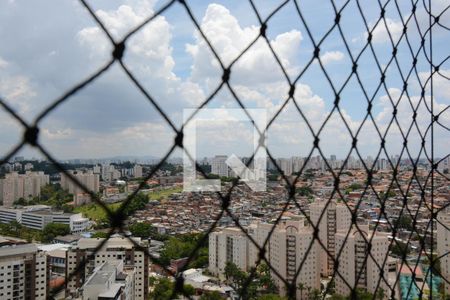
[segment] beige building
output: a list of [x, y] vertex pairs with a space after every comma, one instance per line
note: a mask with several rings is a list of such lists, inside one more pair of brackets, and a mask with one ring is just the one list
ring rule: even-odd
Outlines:
[[214, 174], [218, 175], [223, 177], [223, 176], [227, 177], [230, 175], [228, 165], [224, 162], [227, 160], [227, 156], [225, 155], [217, 155], [212, 159], [211, 166], [211, 173]]
[[325, 277], [333, 275], [334, 268], [335, 244], [335, 235], [338, 230], [347, 232], [350, 229], [352, 217], [350, 210], [342, 203], [336, 203], [336, 201], [325, 201], [317, 200], [310, 204], [310, 217], [312, 224], [319, 229], [318, 236], [322, 246], [317, 242], [317, 251], [320, 267], [320, 274]]
[[[101, 238], [83, 238], [79, 240], [76, 246], [69, 247], [66, 256], [66, 279], [70, 276], [83, 261], [87, 261], [85, 267], [67, 282], [66, 289], [66, 297], [72, 296], [76, 297], [80, 297], [81, 288], [85, 283], [89, 283], [91, 279], [106, 262], [111, 265], [117, 265], [118, 260], [123, 262], [123, 266], [121, 270], [126, 269], [129, 274], [133, 276], [134, 290], [126, 294], [134, 294], [133, 299], [140, 300], [148, 299], [148, 271], [149, 259], [143, 250], [136, 250], [135, 246], [129, 239], [122, 237], [114, 237], [107, 240], [102, 248], [96, 252], [96, 247], [104, 240]], [[139, 238], [133, 238], [136, 242], [144, 248], [148, 246]], [[110, 281], [101, 282], [102, 287]]]
[[19, 244], [0, 248], [0, 299], [15, 299], [20, 300], [24, 299], [43, 300], [47, 299], [48, 293], [48, 278], [47, 259], [45, 253], [41, 251], [33, 244]]
[[135, 178], [139, 178], [143, 177], [143, 169], [141, 165], [136, 164], [135, 166], [134, 164], [133, 171], [133, 177]]
[[248, 247], [249, 241], [243, 232], [238, 228], [224, 228], [219, 231], [212, 232], [209, 237], [209, 271], [216, 276], [223, 278], [226, 264], [228, 262], [232, 262], [242, 270], [247, 271], [249, 267], [248, 262]]
[[[271, 274], [275, 283], [279, 288], [281, 296], [287, 293], [285, 286], [284, 281], [292, 281], [301, 265], [301, 270], [297, 277], [295, 285], [298, 286], [301, 282], [304, 290], [297, 289], [296, 294], [297, 299], [307, 299], [309, 290], [320, 288], [320, 278], [317, 253], [314, 242], [306, 257], [306, 254], [313, 239], [313, 233], [310, 226], [305, 225], [305, 218], [298, 216], [290, 216], [282, 220], [275, 228], [270, 239], [266, 245], [266, 257], [269, 263], [276, 271]], [[223, 278], [224, 269], [227, 262], [231, 261], [244, 271], [249, 271], [255, 264], [258, 259], [259, 251], [257, 247], [237, 228], [226, 228], [210, 234], [209, 239], [209, 270], [214, 274]], [[249, 233], [257, 244], [262, 248], [268, 235], [274, 224], [263, 223], [258, 222], [252, 224], [247, 228]]]
[[19, 174], [16, 172], [6, 174], [4, 179], [0, 179], [0, 199], [5, 207], [12, 207], [14, 202], [20, 198], [29, 199], [40, 196], [41, 189], [44, 185], [49, 184], [49, 176], [44, 174], [43, 172], [36, 172], [28, 171], [24, 174]]
[[[450, 208], [446, 208], [448, 209], [442, 211], [438, 214], [437, 221], [437, 249], [440, 260], [439, 259], [441, 269], [442, 277], [446, 278], [450, 278]], [[450, 294], [450, 284], [445, 283], [446, 294]]]
[[[389, 250], [388, 234], [370, 231], [368, 225], [358, 225], [361, 232], [353, 226], [349, 235], [347, 231], [338, 231], [336, 234], [336, 254], [342, 249], [341, 255], [338, 259], [339, 263], [338, 270], [341, 276], [337, 275], [335, 278], [336, 290], [338, 294], [346, 296], [350, 294], [351, 290], [349, 286], [353, 288], [361, 288], [366, 290], [371, 293], [375, 293], [378, 285], [378, 290], [383, 289], [386, 296], [389, 289], [384, 280], [380, 280], [380, 271], [379, 266], [382, 267]], [[383, 270], [384, 274], [389, 273], [389, 264], [385, 262]], [[371, 241], [371, 248], [368, 247], [368, 241]], [[387, 275], [384, 276], [388, 280]]]
[[[298, 216], [291, 216], [291, 217], [283, 219], [276, 226], [266, 247], [266, 257], [271, 265], [281, 277], [272, 272], [272, 277], [275, 283], [279, 288], [281, 295], [286, 295], [286, 289], [284, 281], [292, 282], [301, 265], [301, 269], [297, 276], [295, 286], [298, 287], [300, 283], [304, 289], [296, 289], [296, 299], [309, 299], [308, 290], [320, 289], [320, 271], [319, 267], [316, 243], [313, 243], [313, 233], [311, 227], [306, 225], [304, 217]], [[270, 231], [273, 224], [256, 223], [249, 226], [249, 232], [261, 248]], [[252, 244], [250, 247], [249, 255], [252, 262], [256, 261], [258, 256], [259, 250]], [[312, 242], [312, 247], [310, 248]]]
[[[100, 188], [99, 179], [99, 174], [96, 174], [92, 171], [80, 172], [82, 171], [67, 171], [89, 190], [95, 193], [99, 192], [99, 186]], [[84, 191], [74, 182], [67, 176], [63, 173], [60, 173], [61, 179], [60, 183], [62, 188], [66, 190], [71, 194], [76, 195], [84, 193]]]
[[85, 282], [83, 286], [80, 290], [82, 294], [82, 299], [101, 299], [107, 300], [111, 299], [130, 300], [134, 300], [135, 298], [134, 291], [136, 272], [135, 268], [131, 267], [125, 267], [122, 260], [111, 260], [103, 263], [96, 267], [93, 272]]

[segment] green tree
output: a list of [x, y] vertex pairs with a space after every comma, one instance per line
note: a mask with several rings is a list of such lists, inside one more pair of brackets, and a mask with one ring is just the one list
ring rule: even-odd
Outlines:
[[328, 293], [330, 294], [334, 294], [335, 292], [335, 282], [334, 278], [328, 283], [327, 287], [328, 289]]
[[395, 242], [391, 245], [390, 249], [392, 253], [398, 256], [403, 257], [403, 255], [407, 256], [410, 252], [410, 248], [406, 245], [408, 244], [401, 242]]
[[[371, 300], [375, 297], [373, 295], [366, 290], [361, 288], [356, 288], [355, 293], [356, 299], [361, 300]], [[349, 299], [354, 299], [351, 294], [346, 298]]]
[[[173, 237], [169, 237], [165, 242], [164, 248], [161, 252], [160, 258], [163, 265], [169, 266], [170, 260], [177, 259], [189, 256], [194, 250], [196, 246], [202, 239], [203, 235], [201, 234], [186, 234]], [[196, 252], [188, 267], [193, 268], [198, 268], [205, 267], [208, 263], [208, 252], [207, 243], [204, 243]]]
[[165, 278], [161, 278], [156, 282], [153, 290], [150, 294], [151, 299], [164, 300], [170, 300], [170, 298], [172, 294], [174, 284], [170, 280]]
[[57, 236], [62, 235], [66, 235], [70, 233], [70, 226], [66, 224], [52, 223], [50, 223], [46, 225], [42, 231], [42, 235], [44, 243], [45, 242], [50, 242]]
[[381, 300], [383, 300], [385, 296], [385, 292], [383, 288], [379, 288], [377, 292], [376, 293], [376, 299]]
[[316, 289], [312, 289], [309, 294], [309, 299], [312, 300], [317, 300], [321, 299], [321, 294], [320, 290]]
[[28, 205], [27, 199], [26, 201], [25, 199], [21, 197], [21, 198], [18, 199], [13, 202], [13, 205], [16, 206], [16, 205], [19, 206], [24, 206]]
[[[225, 266], [224, 273], [226, 278], [230, 285], [239, 295], [244, 296], [244, 292], [248, 293], [248, 291], [243, 291], [244, 285], [247, 282], [248, 276], [245, 272], [238, 268], [237, 265], [231, 262], [227, 262]], [[248, 286], [247, 289], [248, 290]]]
[[307, 186], [302, 186], [304, 187], [300, 187], [296, 189], [297, 194], [299, 194], [301, 196], [307, 196], [305, 197], [312, 195], [313, 193], [313, 189], [312, 191], [311, 187]]
[[20, 236], [21, 231], [23, 227], [20, 223], [15, 220], [9, 223], [10, 228], [10, 232], [15, 236]]
[[297, 287], [300, 291], [300, 298], [303, 299], [303, 291], [305, 290], [305, 286], [304, 284], [300, 282]]
[[278, 174], [269, 174], [267, 177], [268, 181], [277, 181], [279, 176]]
[[278, 288], [272, 278], [270, 273], [270, 269], [268, 265], [267, 264], [263, 262], [258, 267], [257, 273], [259, 281], [259, 285], [262, 290], [266, 293], [271, 294], [278, 294]]
[[398, 219], [394, 220], [393, 225], [397, 228], [401, 228], [406, 230], [411, 231], [413, 230], [412, 221], [413, 221], [411, 217], [410, 216], [406, 214], [402, 214]]
[[200, 300], [222, 300], [224, 299], [219, 292], [215, 291], [211, 291], [213, 292], [205, 292], [201, 295]]
[[153, 226], [150, 223], [140, 222], [139, 223], [135, 223], [130, 226], [129, 229], [133, 236], [147, 239], [152, 236], [152, 232], [156, 231], [155, 230]]
[[107, 238], [108, 236], [109, 235], [105, 232], [99, 231], [96, 232], [90, 237], [95, 238]]
[[184, 285], [183, 290], [183, 294], [187, 296], [192, 296], [196, 294], [196, 292], [195, 288], [191, 285], [187, 284], [188, 285]]
[[134, 196], [124, 208], [124, 213], [127, 217], [128, 216], [132, 215], [135, 211], [144, 209], [147, 204], [148, 204], [149, 200], [148, 196], [143, 193], [139, 193]]
[[[171, 296], [175, 296], [175, 297], [181, 293], [175, 293], [175, 295], [172, 295], [175, 287], [175, 283], [166, 278], [161, 278], [156, 281], [152, 282], [154, 287], [151, 293], [150, 292], [150, 297], [151, 299], [160, 300], [170, 300], [175, 298], [171, 298]], [[191, 296], [195, 295], [195, 288], [191, 285], [184, 285], [183, 288], [183, 294], [187, 296]]]
[[256, 299], [261, 300], [285, 300], [288, 298], [280, 296], [277, 294], [266, 294], [261, 296], [260, 296]]
[[352, 190], [352, 191], [357, 190], [362, 188], [362, 185], [358, 183], [352, 183], [348, 188]]
[[333, 300], [345, 300], [347, 299], [343, 296], [338, 294], [334, 294], [328, 299]]

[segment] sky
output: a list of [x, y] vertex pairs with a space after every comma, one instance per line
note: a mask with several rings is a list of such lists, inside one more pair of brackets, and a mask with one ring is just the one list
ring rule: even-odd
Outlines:
[[[260, 20], [266, 20], [283, 1], [254, 1], [254, 7], [247, 1], [197, 1], [187, 1], [194, 17], [225, 66], [240, 57], [231, 67], [230, 87], [221, 88], [206, 108], [239, 108], [236, 96], [246, 108], [265, 110], [269, 120], [278, 115], [267, 131], [266, 147], [276, 157], [307, 156], [313, 147], [313, 134], [319, 133], [320, 145], [324, 155], [346, 156], [352, 151], [349, 131], [358, 135], [358, 149], [361, 156], [375, 156], [380, 148], [380, 135], [386, 135], [386, 152], [393, 155], [400, 154], [403, 146], [403, 135], [408, 134], [408, 151], [403, 153], [402, 158], [419, 156], [421, 137], [426, 134], [426, 149], [430, 151], [429, 111], [430, 104], [429, 81], [426, 86], [426, 98], [421, 97], [421, 89], [431, 73], [423, 50], [417, 57], [417, 68], [408, 76], [413, 60], [410, 47], [415, 54], [420, 48], [420, 32], [426, 32], [429, 20], [420, 0], [415, 16], [411, 16], [411, 3], [401, 0], [398, 8], [391, 0], [386, 7], [386, 22], [377, 22], [381, 11], [377, 1], [361, 0], [362, 16], [356, 1], [333, 1], [337, 11], [343, 7], [340, 22], [342, 33], [336, 28], [327, 34], [336, 19], [332, 2], [307, 0], [297, 2], [303, 19], [299, 16], [294, 1], [289, 1], [267, 21], [266, 37], [286, 73], [280, 67], [266, 40], [260, 38], [243, 55], [238, 56], [260, 33]], [[0, 2], [0, 97], [29, 122], [63, 93], [107, 63], [111, 57], [112, 45], [79, 1], [44, 0], [40, 1], [11, 0]], [[57, 159], [110, 157], [121, 155], [162, 156], [171, 148], [175, 135], [172, 129], [116, 63], [101, 76], [53, 111], [39, 124], [40, 134], [39, 140]], [[177, 2], [127, 40], [123, 61], [178, 129], [183, 124], [183, 111], [199, 106], [220, 84], [222, 76], [220, 65], [205, 41], [196, 29], [185, 8]], [[251, 156], [254, 130], [247, 124], [236, 122], [221, 122], [219, 115], [217, 120], [201, 121], [197, 131], [197, 156], [209, 156], [234, 153], [241, 156]], [[164, 5], [165, 1], [147, 0], [98, 0], [88, 2], [99, 18], [117, 41]], [[4, 111], [0, 111], [0, 152], [5, 153], [21, 140], [22, 128]], [[440, 63], [440, 73], [450, 77], [450, 62], [444, 60], [448, 55], [449, 32], [436, 25], [433, 29], [433, 61]], [[435, 114], [443, 110], [450, 104], [450, 86], [448, 80], [437, 74], [433, 77]], [[435, 155], [442, 157], [449, 153], [450, 134], [437, 124], [435, 130]], [[367, 30], [363, 19], [373, 32], [373, 52], [369, 47], [360, 54], [367, 41]], [[397, 44], [404, 28], [403, 23], [407, 23], [407, 37], [400, 38], [396, 59], [391, 63], [393, 44]], [[311, 36], [317, 44], [325, 35], [319, 51], [320, 63], [316, 60], [311, 61], [314, 48]], [[438, 14], [446, 8], [446, 0], [433, 1], [432, 13]], [[294, 99], [284, 105], [290, 88], [286, 75], [295, 85]], [[381, 73], [376, 63], [386, 70], [386, 85], [377, 90]], [[354, 75], [347, 81], [352, 71], [352, 57], [358, 59], [358, 78]], [[340, 92], [340, 113], [333, 109], [335, 90]], [[449, 126], [450, 109], [439, 116], [440, 123]], [[368, 103], [371, 98], [373, 120], [365, 119]], [[28, 145], [20, 154], [27, 156], [38, 156]], [[440, 17], [444, 25], [450, 26], [449, 10]], [[397, 103], [397, 120], [391, 125], [393, 103]], [[402, 92], [403, 78], [408, 78], [407, 94]], [[411, 127], [413, 108], [417, 110], [416, 124]], [[178, 151], [171, 156], [181, 156]]]

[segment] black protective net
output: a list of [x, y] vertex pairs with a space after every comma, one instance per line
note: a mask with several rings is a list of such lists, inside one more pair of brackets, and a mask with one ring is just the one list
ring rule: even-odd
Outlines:
[[[147, 88], [142, 84], [123, 60], [127, 52], [127, 43], [133, 35], [175, 6], [181, 7], [219, 64], [222, 71], [220, 82], [201, 103], [192, 117], [214, 99], [222, 89], [230, 92], [235, 102], [245, 112], [247, 108], [230, 81], [233, 76], [233, 69], [243, 56], [258, 42], [263, 41], [268, 47], [283, 75], [289, 90], [280, 108], [270, 119], [266, 128], [257, 128], [262, 137], [277, 119], [287, 105], [293, 105], [300, 120], [305, 123], [313, 141], [303, 166], [293, 179], [286, 177], [273, 154], [266, 148], [267, 156], [281, 175], [288, 196], [263, 245], [258, 244], [230, 209], [238, 182], [234, 180], [225, 192], [216, 192], [222, 204], [214, 221], [189, 257], [183, 268], [175, 274], [130, 237], [136, 248], [145, 251], [152, 263], [158, 264], [176, 280], [171, 298], [184, 294], [182, 273], [201, 246], [208, 242], [208, 235], [218, 227], [218, 221], [225, 216], [231, 217], [234, 223], [259, 250], [258, 260], [239, 291], [242, 299], [252, 298], [247, 289], [256, 276], [257, 266], [264, 262], [270, 268], [273, 276], [278, 276], [284, 284], [287, 298], [296, 299], [298, 290], [297, 279], [310, 251], [316, 243], [325, 250], [334, 267], [330, 280], [341, 278], [347, 286], [353, 299], [359, 298], [357, 283], [363, 279], [363, 270], [373, 253], [368, 250], [356, 275], [355, 284], [350, 284], [340, 272], [339, 263], [344, 248], [337, 247], [332, 253], [319, 237], [319, 222], [325, 217], [326, 209], [334, 199], [343, 199], [343, 203], [351, 213], [352, 229], [361, 233], [366, 249], [371, 249], [373, 236], [364, 235], [358, 223], [359, 208], [364, 198], [370, 194], [376, 199], [380, 209], [378, 219], [386, 220], [391, 235], [390, 246], [398, 245], [401, 249], [409, 248], [412, 236], [421, 236], [417, 261], [407, 261], [406, 251], [400, 255], [401, 267], [414, 273], [421, 259], [428, 259], [430, 266], [425, 277], [439, 276], [444, 282], [450, 282], [437, 266], [448, 253], [436, 253], [436, 236], [432, 234], [438, 224], [449, 230], [448, 225], [438, 220], [438, 214], [446, 210], [450, 203], [437, 207], [434, 202], [435, 194], [435, 181], [439, 180], [444, 187], [448, 185], [448, 175], [440, 171], [439, 164], [446, 160], [448, 156], [436, 159], [434, 153], [434, 132], [435, 128], [450, 130], [441, 117], [449, 108], [435, 110], [433, 98], [433, 81], [438, 79], [448, 85], [448, 74], [442, 70], [450, 55], [438, 61], [433, 60], [433, 30], [439, 30], [440, 37], [450, 30], [444, 21], [448, 16], [450, 5], [440, 5], [440, 11], [434, 10], [432, 1], [405, 1], [378, 1], [376, 6], [379, 14], [376, 24], [367, 20], [363, 1], [328, 1], [335, 14], [330, 27], [323, 35], [317, 35], [308, 22], [301, 1], [284, 1], [263, 18], [253, 0], [248, 2], [259, 22], [260, 33], [227, 65], [203, 31], [189, 5], [189, 1], [169, 1], [127, 34], [120, 40], [116, 40], [87, 1], [79, 0], [114, 47], [109, 61], [94, 73], [63, 93], [38, 115], [33, 123], [26, 122], [4, 99], [0, 99], [1, 106], [24, 127], [23, 140], [1, 158], [1, 164], [7, 162], [27, 144], [38, 150], [62, 172], [92, 197], [93, 201], [106, 211], [112, 226], [109, 235], [126, 230], [126, 215], [124, 211], [130, 202], [177, 148], [183, 150], [183, 126], [177, 126]], [[40, 127], [43, 120], [53, 111], [100, 77], [114, 65], [118, 65], [128, 78], [171, 128], [176, 136], [170, 149], [158, 164], [154, 166], [140, 186], [123, 203], [118, 210], [112, 211], [93, 193], [82, 184], [59, 163], [39, 141]], [[266, 251], [271, 235], [289, 207], [294, 207], [310, 221], [310, 215], [305, 206], [297, 201], [296, 185], [305, 173], [308, 161], [312, 159], [314, 152], [323, 160], [334, 184], [318, 222], [309, 224], [313, 229], [313, 238], [293, 278], [288, 279], [279, 274], [272, 266]], [[291, 6], [290, 14], [295, 15], [304, 29], [304, 36], [313, 46], [308, 61], [295, 77], [286, 69], [267, 35], [272, 19], [287, 5]], [[296, 100], [295, 92], [300, 81], [308, 74], [313, 65], [317, 63], [325, 83], [332, 91], [334, 104], [319, 128], [314, 128], [308, 115]], [[339, 118], [345, 126], [351, 145], [341, 167], [335, 168], [321, 149], [321, 134], [331, 118]], [[343, 46], [342, 50], [352, 61], [342, 72], [348, 76], [343, 82], [336, 82], [322, 61], [321, 48], [332, 34], [338, 36]], [[359, 197], [350, 206], [340, 180], [352, 155], [360, 159], [366, 177], [365, 184]], [[357, 129], [348, 123], [341, 106], [342, 93], [351, 81], [356, 83], [363, 95], [357, 105], [364, 107], [365, 114]], [[406, 240], [406, 245], [400, 243], [396, 238], [400, 228], [386, 213], [386, 209], [393, 203], [391, 193], [394, 189], [402, 206], [398, 217], [407, 216], [412, 220], [412, 229]], [[371, 257], [380, 274], [373, 298], [380, 296], [378, 292], [383, 285], [383, 297], [399, 299], [398, 286], [401, 278], [398, 273], [393, 285], [384, 272], [389, 259], [387, 253], [380, 265], [378, 259]], [[359, 51], [351, 51], [350, 41], [341, 25], [342, 18], [350, 16], [362, 20], [365, 42]], [[360, 132], [368, 123], [375, 129], [379, 142], [376, 156], [368, 163], [359, 149]], [[375, 99], [380, 90], [385, 92], [392, 109], [388, 124], [380, 126], [373, 112]], [[375, 28], [386, 30], [391, 55], [387, 62], [380, 63], [373, 41]], [[381, 157], [386, 157], [386, 165], [392, 170], [387, 189], [381, 194], [373, 182], [377, 180], [376, 167]], [[374, 61], [376, 66], [372, 71], [376, 76], [375, 89], [367, 89], [361, 77], [359, 65], [366, 59]], [[402, 138], [400, 152], [390, 154], [386, 145], [390, 131], [397, 131]], [[393, 71], [401, 79], [402, 87], [399, 93], [393, 94], [386, 83]], [[408, 203], [410, 191], [413, 187], [420, 190], [420, 200], [413, 211]], [[418, 231], [416, 222], [420, 208], [427, 208], [425, 230]], [[424, 285], [415, 287], [419, 290], [418, 298], [440, 299], [433, 287], [425, 294]], [[400, 170], [400, 159], [393, 159], [392, 154], [410, 162], [409, 175], [405, 177]], [[396, 14], [401, 22], [401, 28], [394, 33], [387, 14]], [[398, 108], [406, 103], [410, 112], [406, 121], [398, 116]], [[421, 86], [421, 96], [412, 100], [411, 81]], [[66, 282], [75, 277], [86, 267], [82, 263], [67, 277]], [[416, 174], [423, 157], [429, 166], [426, 173]], [[420, 141], [418, 150], [411, 151], [409, 141], [412, 136]], [[418, 124], [417, 118], [428, 118], [429, 122], [425, 129]], [[319, 297], [324, 299], [332, 287], [329, 285]], [[62, 285], [50, 291], [52, 295], [64, 289]], [[429, 66], [425, 77], [419, 64]], [[197, 165], [199, 172], [206, 176], [201, 166]], [[377, 231], [380, 221], [370, 230]], [[404, 49], [401, 59], [398, 54], [400, 48]], [[349, 228], [344, 241], [352, 234]], [[106, 239], [96, 247], [100, 250]], [[253, 156], [245, 163], [250, 166]], [[410, 291], [416, 283], [411, 281]], [[252, 114], [246, 113], [250, 120]], [[405, 299], [414, 299], [404, 295]]]

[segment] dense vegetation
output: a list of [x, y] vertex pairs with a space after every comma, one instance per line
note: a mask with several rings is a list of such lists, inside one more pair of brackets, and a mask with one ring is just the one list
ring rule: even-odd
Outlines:
[[271, 277], [269, 267], [265, 264], [260, 264], [254, 272], [253, 280], [250, 280], [250, 274], [241, 270], [233, 262], [227, 262], [225, 269], [225, 276], [228, 284], [244, 299], [284, 299], [277, 297], [278, 289]]
[[167, 300], [176, 299], [176, 296], [183, 294], [187, 296], [191, 296], [195, 295], [195, 288], [190, 285], [183, 285], [183, 293], [178, 293], [173, 295], [173, 291], [175, 286], [175, 283], [166, 278], [158, 278], [158, 279], [151, 277], [150, 280], [150, 285], [152, 289], [150, 295], [150, 299]]
[[313, 195], [313, 191], [311, 187], [307, 186], [302, 186], [304, 187], [300, 187], [296, 188], [296, 192], [299, 196], [303, 196], [307, 197]]
[[[98, 228], [106, 228], [110, 227], [111, 222], [110, 221], [107, 212], [99, 205], [95, 203], [90, 204], [76, 207], [73, 211], [78, 213], [82, 213], [86, 217], [96, 222]], [[149, 201], [149, 197], [143, 193], [139, 193], [134, 197], [133, 197], [123, 211], [125, 217], [132, 215], [135, 211], [139, 210], [144, 209], [146, 205]], [[114, 213], [122, 206], [122, 202], [117, 202], [119, 203], [107, 204], [106, 206]]]
[[158, 233], [156, 228], [151, 225], [150, 223], [142, 222], [131, 224], [128, 228], [131, 233], [133, 237], [139, 237], [145, 239], [152, 239], [160, 241], [164, 241], [168, 239], [167, 235], [160, 234]]
[[71, 207], [67, 204], [73, 200], [73, 195], [62, 189], [59, 184], [49, 184], [42, 187], [40, 196], [29, 199], [20, 198], [14, 202], [14, 205], [18, 205], [23, 206], [40, 204], [47, 205], [51, 206], [59, 210], [70, 211]]
[[46, 225], [42, 231], [37, 230], [28, 228], [24, 226], [16, 221], [13, 221], [7, 224], [0, 224], [0, 233], [7, 236], [14, 237], [26, 240], [29, 242], [35, 241], [47, 243], [51, 242], [56, 236], [70, 234], [70, 229], [69, 225], [52, 223]]
[[[186, 234], [170, 237], [166, 240], [164, 248], [161, 253], [160, 260], [163, 265], [169, 265], [171, 260], [187, 257], [192, 253], [197, 245], [201, 240], [203, 238], [203, 234], [191, 233], [193, 234]], [[206, 239], [204, 243], [200, 245], [200, 248], [196, 252], [193, 258], [187, 268], [199, 268], [206, 267], [208, 263], [208, 244]]]
[[380, 300], [384, 299], [385, 295], [385, 293], [383, 289], [379, 289], [375, 297], [374, 296], [374, 295], [363, 289], [359, 288], [358, 287], [355, 291], [354, 295], [343, 296], [338, 294], [336, 294], [332, 295], [330, 299], [333, 300], [348, 300], [352, 299], [365, 300], [374, 300], [372, 299]]

